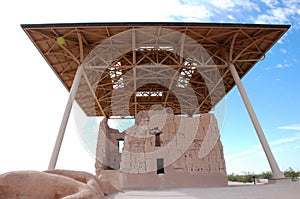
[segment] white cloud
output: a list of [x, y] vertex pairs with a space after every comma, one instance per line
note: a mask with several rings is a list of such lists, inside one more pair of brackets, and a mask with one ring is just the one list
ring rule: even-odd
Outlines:
[[231, 9], [232, 11], [236, 11], [237, 6], [238, 7], [242, 8], [246, 10], [253, 10], [260, 11], [260, 9], [258, 5], [254, 2], [250, 0], [246, 0], [242, 1], [238, 0], [210, 0], [207, 2], [211, 2], [216, 8], [225, 9]]
[[277, 7], [275, 6], [279, 3], [278, 2], [277, 0], [261, 0], [261, 2], [265, 4], [267, 6], [271, 8]]
[[296, 20], [299, 25], [299, 20], [300, 16], [299, 12], [300, 6], [298, 1], [290, 0], [285, 1], [283, 2], [279, 5], [278, 1], [264, 0], [260, 1], [267, 5], [270, 9], [268, 9], [262, 14], [258, 15], [255, 21], [255, 23], [289, 23], [294, 20], [295, 22]]
[[252, 146], [252, 149], [260, 150], [264, 150], [263, 149], [261, 144], [256, 145]]
[[261, 1], [246, 0], [242, 1], [238, 0], [204, 0], [200, 1], [196, 0], [180, 0], [172, 2], [172, 7], [179, 5], [182, 9], [176, 10], [180, 12], [171, 14], [171, 16], [174, 16], [173, 19], [189, 20], [196, 21], [210, 20], [219, 21], [236, 21], [236, 20], [244, 22], [249, 21], [256, 23], [262, 24], [269, 23], [279, 23], [281, 24], [295, 22], [293, 27], [297, 27], [297, 23], [300, 27], [300, 5], [298, 1], [292, 0], [281, 1], [277, 0], [259, 0]]
[[261, 10], [259, 6], [255, 3], [252, 1], [246, 0], [248, 1], [242, 1], [238, 0], [235, 2], [238, 2], [237, 6], [238, 5], [239, 5], [246, 9], [254, 10], [259, 11]]
[[238, 158], [245, 157], [245, 155], [252, 154], [253, 152], [254, 151], [250, 149], [248, 150], [242, 151], [237, 153], [226, 156], [226, 160], [230, 161]]
[[279, 44], [283, 44], [283, 37], [281, 37], [278, 41]]
[[268, 71], [268, 70], [272, 70], [272, 67], [265, 67], [264, 69]]
[[280, 51], [285, 54], [286, 52], [287, 54], [287, 49], [283, 48], [281, 48]]
[[274, 67], [277, 69], [282, 69], [290, 67], [290, 65], [286, 63], [284, 64], [278, 64]]
[[256, 81], [260, 80], [261, 78], [262, 80], [261, 76], [257, 76], [253, 79]]
[[228, 17], [228, 19], [232, 20], [236, 20], [234, 19], [236, 18], [231, 15], [226, 16]]
[[[187, 9], [185, 15], [181, 13], [174, 14], [171, 16], [180, 16], [184, 19], [192, 18], [204, 19], [219, 18], [216, 20], [221, 21], [226, 20], [226, 21], [230, 20], [234, 20], [238, 17], [236, 17], [236, 13], [241, 11], [242, 10], [252, 11], [253, 10], [260, 11], [260, 7], [257, 4], [250, 0], [246, 0], [242, 1], [238, 0], [205, 0], [201, 1], [195, 0], [179, 0], [178, 3], [182, 5], [180, 6], [185, 6], [188, 8], [196, 8], [201, 10], [203, 11], [197, 13], [193, 12], [189, 9]], [[205, 13], [204, 18], [203, 17], [203, 15], [198, 16], [200, 15], [198, 14]], [[182, 11], [184, 10], [183, 8]], [[232, 13], [234, 14], [229, 14]]]
[[300, 136], [298, 135], [297, 135], [293, 137], [289, 137], [280, 139], [270, 142], [269, 143], [270, 146], [279, 145], [286, 143], [294, 142], [295, 141], [300, 140]]
[[235, 6], [235, 2], [231, 0], [213, 0], [209, 1], [212, 5], [218, 8], [223, 9], [230, 9], [234, 7]]
[[296, 124], [295, 124], [284, 126], [278, 127], [278, 129], [285, 130], [295, 130], [300, 131], [300, 123]]
[[[208, 10], [205, 6], [201, 5], [198, 6], [188, 5], [173, 4], [174, 8], [175, 8], [174, 10], [176, 11], [176, 15], [180, 16], [184, 16], [188, 19], [194, 21], [196, 20], [194, 19], [204, 19], [208, 20], [209, 18], [212, 14], [209, 9]], [[171, 12], [170, 15], [172, 15]]]
[[[225, 158], [227, 166], [226, 167], [228, 173], [241, 173], [244, 171], [248, 171], [258, 173], [263, 171], [267, 171], [270, 169], [264, 152], [261, 144], [257, 144], [252, 146], [245, 150], [240, 152], [228, 155], [225, 154]], [[273, 154], [275, 155], [278, 164], [281, 166], [285, 165], [290, 166], [294, 160], [281, 159], [281, 157], [286, 155], [284, 154], [289, 154], [293, 153], [297, 155], [297, 151], [299, 147], [300, 134], [296, 134], [292, 136], [271, 141], [269, 144], [271, 146]]]
[[[226, 156], [226, 161], [238, 161], [252, 159], [256, 158], [259, 155], [263, 155], [263, 149], [261, 144], [260, 144], [252, 146], [250, 149], [249, 149], [233, 154]], [[295, 142], [295, 141], [300, 140], [300, 134], [296, 134], [296, 135], [290, 137], [282, 138], [269, 142], [269, 146], [274, 146], [272, 147], [279, 145]], [[300, 125], [299, 123], [296, 127], [300, 129]]]

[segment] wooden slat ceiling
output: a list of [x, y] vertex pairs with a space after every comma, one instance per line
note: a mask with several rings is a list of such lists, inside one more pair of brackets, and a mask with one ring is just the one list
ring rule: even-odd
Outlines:
[[[180, 35], [185, 35], [203, 47], [212, 59], [219, 74], [218, 79], [210, 89], [207, 85], [211, 77], [207, 77], [213, 69], [206, 64], [199, 64], [175, 53], [156, 44], [150, 39], [146, 46], [157, 46], [153, 48], [144, 48], [134, 47], [132, 51], [121, 55], [103, 69], [100, 75], [96, 71], [102, 66], [94, 66], [94, 70], [86, 70], [85, 75], [89, 75], [88, 79], [97, 79], [97, 83], [89, 82], [83, 76], [76, 97], [77, 102], [88, 116], [123, 116], [128, 115], [135, 116], [139, 111], [150, 109], [154, 104], [172, 108], [175, 114], [195, 114], [208, 112], [233, 88], [235, 84], [228, 68], [229, 61], [234, 64], [241, 78], [261, 59], [263, 59], [268, 50], [274, 45], [289, 28], [289, 25], [228, 24], [220, 23], [83, 23], [75, 24], [26, 24], [20, 25], [48, 63], [65, 87], [70, 90], [78, 66], [86, 62], [87, 55], [100, 44], [127, 31], [153, 28], [157, 30], [169, 30], [174, 33], [176, 31]], [[130, 83], [125, 84], [132, 85], [133, 90], [129, 97], [124, 95], [120, 83], [124, 86], [126, 74], [131, 74]], [[187, 90], [185, 82], [194, 90], [192, 96], [196, 96], [197, 102], [195, 103], [187, 91], [180, 94], [182, 90]], [[146, 81], [138, 86], [137, 82], [149, 78], [150, 75], [157, 80]], [[138, 40], [144, 40], [147, 36], [147, 30], [143, 35], [141, 30]], [[195, 70], [194, 65], [205, 71], [200, 73]], [[225, 92], [220, 92], [217, 88], [220, 84]], [[162, 84], [159, 79], [164, 79], [167, 85]], [[121, 102], [127, 99], [127, 105]], [[62, 43], [57, 41], [63, 37]]]

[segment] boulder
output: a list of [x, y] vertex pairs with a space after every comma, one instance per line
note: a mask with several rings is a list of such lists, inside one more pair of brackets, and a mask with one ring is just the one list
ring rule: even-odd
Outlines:
[[89, 173], [81, 171], [61, 170], [48, 170], [43, 172], [35, 171], [16, 171], [5, 173], [0, 176], [0, 199], [34, 199], [38, 198], [53, 199], [100, 199], [109, 194], [113, 192], [120, 191], [107, 181], [103, 182], [99, 179], [93, 175]]

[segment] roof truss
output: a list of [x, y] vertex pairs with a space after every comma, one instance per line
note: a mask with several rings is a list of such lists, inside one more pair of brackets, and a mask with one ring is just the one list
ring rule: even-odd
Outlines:
[[[171, 107], [175, 114], [182, 114], [182, 108], [185, 114], [191, 114], [208, 112], [233, 88], [234, 82], [228, 68], [228, 61], [234, 64], [241, 78], [254, 66], [256, 62], [265, 57], [267, 52], [288, 29], [289, 25], [219, 24], [185, 23], [119, 23], [107, 24], [53, 24], [21, 25], [24, 30], [66, 88], [70, 90], [78, 66], [83, 63], [89, 54], [100, 44], [105, 49], [104, 41], [109, 41], [106, 48], [118, 52], [122, 47], [130, 45], [131, 50], [122, 54], [112, 61], [108, 63], [103, 54], [95, 54], [95, 60], [99, 60], [105, 64], [91, 64], [84, 74], [76, 98], [85, 113], [90, 116], [122, 116], [131, 115], [135, 116], [139, 111], [149, 109], [154, 105], [160, 104], [165, 107]], [[203, 57], [198, 60], [189, 60], [183, 57], [192, 56], [200, 49], [186, 43], [188, 38], [192, 38], [197, 44], [202, 46], [210, 56], [210, 58]], [[158, 37], [152, 37], [150, 32], [145, 31], [137, 36], [135, 30], [140, 30], [154, 26]], [[114, 36], [130, 30], [130, 38], [127, 43]], [[133, 88], [130, 95], [125, 92], [116, 92], [117, 89], [130, 84]], [[191, 86], [194, 93], [181, 91], [187, 84]], [[194, 65], [201, 63], [201, 74], [196, 71]], [[178, 46], [177, 53], [172, 53], [171, 46]], [[129, 100], [128, 107], [124, 107], [124, 96]], [[214, 75], [217, 69], [220, 75], [216, 82]], [[186, 108], [180, 107], [182, 99], [186, 104]], [[197, 98], [197, 103], [191, 100], [194, 94]], [[225, 92], [221, 92], [219, 87], [222, 83]], [[155, 75], [156, 83], [151, 83]], [[96, 71], [102, 71], [98, 77]], [[59, 42], [59, 38], [63, 38], [62, 43]], [[166, 33], [165, 29], [172, 30]], [[174, 40], [170, 39], [174, 36]]]

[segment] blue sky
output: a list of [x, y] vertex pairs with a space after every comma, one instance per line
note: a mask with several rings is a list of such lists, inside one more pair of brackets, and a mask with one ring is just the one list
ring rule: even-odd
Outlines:
[[[244, 85], [277, 161], [282, 171], [290, 167], [300, 171], [300, 91], [300, 2], [296, 0], [279, 1], [275, 0], [242, 1], [236, 0], [185, 0], [119, 1], [115, 0], [105, 1], [72, 1], [72, 5], [67, 1], [54, 0], [49, 3], [34, 0], [22, 1], [15, 1], [0, 2], [1, 42], [0, 55], [2, 59], [0, 85], [1, 92], [0, 105], [1, 124], [0, 129], [0, 173], [12, 170], [28, 169], [45, 170], [47, 167], [68, 96], [67, 92], [45, 61], [19, 26], [24, 23], [104, 22], [143, 21], [168, 21], [201, 22], [256, 23], [287, 24], [293, 25], [282, 39], [269, 51], [265, 59], [256, 64], [243, 80]], [[224, 126], [221, 130], [221, 139], [223, 143], [228, 173], [257, 172], [270, 170], [261, 149], [254, 129], [236, 87], [226, 96], [226, 114]], [[81, 144], [76, 132], [75, 121], [71, 118], [58, 162], [58, 168], [83, 170], [94, 172], [94, 160]]]
[[[247, 75], [243, 80], [243, 82], [266, 135], [269, 141], [274, 154], [277, 159], [280, 166], [283, 170], [290, 166], [295, 169], [299, 170], [300, 161], [298, 157], [300, 144], [299, 113], [300, 109], [299, 98], [299, 93], [300, 83], [299, 78], [300, 72], [297, 61], [297, 50], [299, 53], [299, 40], [297, 43], [299, 33], [295, 30], [290, 30], [281, 43], [276, 44], [268, 54], [265, 60], [258, 63]], [[222, 131], [222, 139], [224, 146], [225, 153], [227, 157], [228, 166], [234, 163], [240, 165], [240, 169], [244, 168], [245, 171], [251, 171], [251, 168], [255, 168], [254, 171], [261, 170], [266, 167], [262, 166], [266, 161], [264, 156], [262, 155], [261, 150], [256, 147], [259, 143], [249, 118], [239, 96], [237, 89], [235, 88], [229, 94], [226, 99], [227, 107], [225, 126]], [[232, 140], [231, 137], [238, 136]]]

